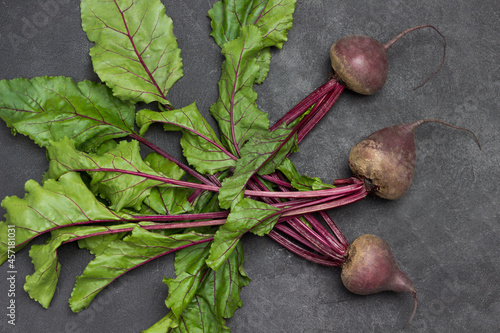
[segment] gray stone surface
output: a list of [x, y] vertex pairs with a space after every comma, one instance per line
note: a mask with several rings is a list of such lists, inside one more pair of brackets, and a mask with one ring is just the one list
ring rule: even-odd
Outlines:
[[[412, 90], [439, 66], [444, 42], [430, 29], [414, 32], [398, 42], [390, 51], [390, 70], [387, 85], [375, 96], [365, 97], [345, 92], [328, 115], [310, 134], [292, 159], [303, 174], [320, 177], [327, 182], [350, 175], [346, 161], [350, 147], [363, 137], [382, 127], [423, 118], [438, 118], [476, 131], [483, 146], [481, 152], [468, 134], [435, 124], [427, 124], [417, 130], [417, 170], [411, 190], [397, 203], [371, 198], [329, 213], [350, 241], [364, 233], [377, 234], [390, 242], [401, 268], [413, 279], [419, 295], [419, 307], [413, 323], [405, 332], [496, 332], [500, 324], [500, 259], [500, 191], [500, 116], [498, 99], [500, 84], [500, 1], [354, 1], [298, 0], [293, 26], [283, 50], [274, 50], [270, 74], [264, 83], [256, 88], [259, 94], [258, 104], [274, 121], [327, 78], [329, 70], [328, 49], [336, 39], [351, 34], [366, 34], [385, 42], [407, 27], [432, 23], [446, 36], [448, 44], [446, 63], [442, 71], [420, 89]], [[294, 256], [267, 238], [244, 237], [246, 256], [245, 268], [252, 281], [242, 292], [243, 305], [227, 323], [235, 333], [322, 332], [398, 332], [411, 313], [411, 296], [389, 293], [365, 297], [350, 294], [341, 284], [339, 270], [317, 266]], [[87, 310], [77, 314], [71, 312], [67, 303], [76, 277], [92, 257], [72, 244], [60, 250], [61, 273], [57, 291], [50, 307], [45, 310], [22, 290], [25, 277], [33, 271], [27, 248], [17, 254], [16, 327], [6, 323], [7, 265], [0, 266], [0, 332], [137, 332], [150, 326], [164, 315], [167, 290], [161, 279], [173, 273], [173, 257], [166, 257], [132, 271], [99, 295]], [[78, 80], [96, 80], [88, 53], [90, 44], [81, 28], [78, 1], [50, 0], [32, 1], [0, 1], [0, 79], [49, 75], [66, 75]], [[209, 118], [208, 109], [216, 99], [221, 60], [220, 50], [209, 35], [210, 23], [206, 13], [214, 1], [164, 1], [173, 20], [184, 63], [184, 76], [169, 93], [173, 105], [184, 106], [196, 100], [201, 111]], [[21, 135], [13, 136], [0, 120], [0, 197], [24, 194], [23, 185], [29, 179], [40, 181], [47, 166], [44, 151]], [[150, 139], [174, 154], [179, 154], [177, 138], [153, 130]]]

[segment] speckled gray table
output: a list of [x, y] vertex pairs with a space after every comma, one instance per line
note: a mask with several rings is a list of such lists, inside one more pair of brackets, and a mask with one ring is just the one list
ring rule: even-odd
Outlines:
[[[419, 90], [411, 90], [440, 64], [443, 42], [432, 30], [421, 30], [405, 37], [390, 50], [391, 65], [388, 82], [382, 91], [369, 98], [346, 92], [327, 116], [310, 134], [293, 158], [300, 172], [327, 181], [350, 175], [346, 160], [350, 147], [367, 134], [386, 126], [426, 118], [439, 118], [476, 131], [484, 149], [480, 151], [468, 134], [430, 123], [417, 130], [418, 161], [414, 184], [406, 195], [396, 202], [371, 198], [329, 213], [350, 241], [364, 233], [376, 233], [391, 244], [401, 268], [412, 278], [419, 294], [419, 306], [414, 322], [405, 332], [493, 332], [500, 327], [500, 240], [500, 114], [498, 98], [500, 85], [500, 1], [356, 1], [298, 0], [293, 26], [283, 50], [274, 50], [270, 73], [263, 85], [257, 87], [259, 108], [269, 112], [272, 122], [325, 80], [329, 71], [328, 49], [336, 39], [353, 33], [368, 34], [384, 42], [410, 26], [432, 23], [446, 36], [448, 43], [446, 63], [442, 71]], [[406, 322], [412, 305], [411, 296], [387, 293], [366, 297], [352, 295], [342, 287], [338, 269], [320, 267], [296, 257], [265, 237], [248, 236], [244, 238], [246, 258], [244, 266], [252, 281], [242, 292], [243, 305], [227, 323], [235, 333], [320, 332], [387, 332], [399, 330]], [[22, 290], [23, 279], [33, 271], [27, 248], [17, 253], [16, 326], [7, 325], [7, 266], [0, 267], [0, 332], [137, 332], [148, 327], [164, 316], [167, 288], [161, 278], [173, 273], [173, 256], [166, 257], [134, 270], [109, 287], [83, 312], [73, 315], [67, 303], [76, 277], [92, 257], [74, 244], [65, 246], [60, 252], [61, 271], [59, 284], [51, 306], [45, 310]], [[88, 53], [90, 44], [80, 26], [79, 1], [48, 0], [36, 1], [0, 1], [0, 79], [49, 75], [66, 75], [78, 80], [96, 80]], [[214, 1], [163, 1], [173, 21], [184, 63], [184, 76], [168, 94], [173, 105], [186, 105], [196, 100], [199, 108], [209, 119], [208, 109], [216, 99], [221, 60], [220, 49], [209, 36], [210, 22], [206, 14]], [[23, 185], [29, 179], [40, 181], [47, 166], [44, 152], [23, 135], [13, 136], [0, 120], [0, 197], [24, 194]], [[158, 131], [150, 132], [151, 140], [174, 154], [179, 154], [178, 139]]]

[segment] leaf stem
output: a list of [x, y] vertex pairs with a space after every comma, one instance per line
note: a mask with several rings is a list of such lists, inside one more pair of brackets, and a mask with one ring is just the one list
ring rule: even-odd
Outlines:
[[[305, 246], [334, 259], [342, 261], [347, 249], [348, 244], [344, 246], [342, 239], [345, 239], [343, 235], [341, 240], [337, 241], [311, 214], [305, 214], [303, 217], [308, 223], [312, 225], [318, 233], [315, 232], [298, 217], [287, 218], [282, 216], [278, 221], [274, 228], [283, 232]], [[282, 202], [275, 198], [269, 198], [265, 197], [261, 199], [269, 204], [276, 206], [281, 205], [286, 207], [293, 203], [295, 207], [300, 206], [317, 204], [324, 201], [330, 201], [333, 197], [312, 201], [305, 201], [301, 199], [292, 199], [286, 202]], [[249, 187], [255, 189], [259, 188], [265, 190], [265, 185], [260, 182], [259, 179], [254, 177], [248, 184]], [[288, 194], [290, 193], [290, 189], [279, 186], [280, 190]], [[296, 232], [282, 224], [286, 221]], [[270, 177], [281, 179], [278, 174], [274, 174]]]
[[338, 253], [335, 248], [330, 247], [323, 237], [322, 237], [312, 229], [304, 223], [297, 218], [292, 218], [287, 221], [290, 226], [295, 230], [310, 243], [314, 244], [315, 248], [319, 249], [321, 253], [322, 253], [334, 259], [341, 259], [344, 253]]
[[300, 102], [297, 104], [272, 126], [270, 128], [271, 132], [280, 126], [280, 125], [285, 124], [285, 125], [289, 124], [302, 115], [313, 105], [321, 98], [333, 90], [336, 86], [341, 84], [334, 78], [331, 78], [322, 85], [316, 89]]
[[135, 133], [129, 134], [129, 136], [145, 145], [157, 153], [166, 158], [172, 162], [176, 164], [183, 170], [206, 185], [215, 185], [211, 181], [188, 166], [179, 161], [172, 156], [141, 136]]
[[216, 219], [225, 218], [229, 215], [229, 211], [221, 211], [219, 212], [214, 212], [191, 214], [165, 215], [133, 215], [133, 218], [137, 221], [164, 222], [187, 221], [193, 220], [212, 219]]
[[271, 175], [261, 175], [260, 177], [277, 185], [288, 188], [293, 188], [293, 186], [289, 182], [282, 180], [279, 179], [275, 177], [274, 178], [272, 173]]
[[299, 256], [309, 261], [326, 266], [335, 267], [339, 266], [343, 263], [328, 257], [321, 256], [304, 249], [296, 244], [287, 239], [272, 229], [268, 236], [287, 249]]
[[105, 168], [97, 168], [95, 169], [73, 169], [73, 171], [96, 172], [113, 172], [132, 175], [162, 182], [166, 184], [187, 188], [206, 190], [216, 192], [218, 192], [219, 186], [202, 184], [186, 181], [178, 180], [161, 176], [153, 175], [145, 173], [138, 171], [133, 171], [121, 169]]
[[316, 110], [314, 114], [311, 118], [300, 130], [297, 135], [298, 137], [298, 143], [300, 143], [306, 136], [317, 124], [328, 112], [333, 106], [340, 96], [344, 90], [345, 86], [341, 84], [339, 84], [334, 87], [332, 91], [327, 94], [323, 102], [322, 100], [321, 106]]
[[308, 247], [313, 250], [317, 251], [315, 245], [310, 242], [305, 238], [301, 236], [301, 235], [291, 228], [283, 223], [277, 223], [273, 229], [279, 231], [293, 239], [303, 245]]
[[352, 194], [348, 196], [322, 203], [317, 204], [302, 208], [293, 208], [287, 211], [283, 212], [282, 217], [291, 216], [300, 216], [306, 214], [324, 211], [353, 203], [360, 200], [364, 198], [369, 194], [365, 187], [362, 187], [358, 193]]
[[[91, 237], [120, 233], [125, 232], [129, 232], [133, 231], [134, 227], [127, 227], [129, 228], [115, 229], [111, 229], [104, 231], [83, 235], [76, 237], [70, 239], [61, 243], [61, 245]], [[143, 226], [139, 226], [146, 230], [164, 230], [168, 229], [187, 228], [185, 227], [171, 227], [167, 224], [158, 224], [160, 225]], [[213, 240], [213, 237], [211, 237], [206, 239], [198, 241], [193, 242], [186, 246], [180, 247], [173, 250], [173, 251], [190, 246], [195, 245]], [[212, 224], [215, 225], [221, 225], [219, 224]]]
[[[245, 190], [245, 195], [249, 196], [260, 197], [289, 198], [307, 198], [330, 197], [330, 198], [345, 195], [356, 191], [365, 186], [361, 184], [353, 184], [345, 186], [322, 190], [303, 191], [283, 192], [279, 192], [264, 190]], [[167, 184], [187, 188], [205, 190], [214, 192], [218, 192], [220, 188], [219, 186], [202, 184], [186, 181], [178, 180], [161, 176], [153, 175], [137, 171], [133, 171], [121, 169], [105, 168], [100, 168], [92, 169], [72, 169], [72, 171], [87, 172], [114, 172], [132, 175], [158, 181]]]
[[346, 249], [349, 247], [349, 243], [344, 235], [336, 225], [334, 222], [330, 217], [325, 211], [320, 211], [319, 213], [320, 215], [324, 220], [330, 229], [334, 234], [340, 242], [342, 246]]
[[270, 191], [261, 190], [257, 191], [253, 190], [245, 190], [245, 195], [251, 196], [262, 197], [285, 198], [287, 199], [292, 198], [309, 198], [328, 197], [347, 194], [359, 190], [363, 185], [361, 184], [355, 184], [342, 187], [338, 187], [329, 189], [321, 190], [284, 192]]

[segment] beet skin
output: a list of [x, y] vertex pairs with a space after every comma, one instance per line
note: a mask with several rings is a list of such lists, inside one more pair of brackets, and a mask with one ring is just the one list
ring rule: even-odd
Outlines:
[[362, 295], [366, 295], [378, 293], [385, 291], [404, 292], [409, 292], [413, 296], [414, 304], [413, 311], [408, 323], [410, 324], [416, 312], [417, 304], [417, 295], [413, 283], [404, 272], [400, 270], [396, 262], [392, 251], [388, 244], [384, 240], [377, 236], [369, 234], [365, 234], [354, 240], [349, 247], [346, 261], [342, 267], [341, 278], [344, 285], [348, 290], [356, 294]]
[[331, 64], [336, 74], [346, 85], [349, 89], [361, 94], [368, 95], [374, 94], [377, 91], [385, 84], [388, 73], [388, 59], [387, 50], [383, 44], [372, 38], [358, 35], [344, 37], [331, 46], [330, 53]]

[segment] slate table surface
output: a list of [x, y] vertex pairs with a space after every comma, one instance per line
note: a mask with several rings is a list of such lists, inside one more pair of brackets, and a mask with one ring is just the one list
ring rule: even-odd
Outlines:
[[[495, 332], [500, 326], [500, 109], [500, 1], [352, 1], [298, 0], [294, 17], [294, 25], [282, 50], [274, 50], [269, 76], [262, 85], [256, 87], [259, 108], [268, 112], [272, 123], [326, 79], [329, 72], [328, 50], [335, 40], [350, 34], [365, 34], [385, 42], [410, 26], [433, 24], [447, 38], [447, 53], [444, 68], [420, 89], [412, 90], [439, 66], [443, 51], [443, 40], [431, 29], [418, 30], [402, 39], [389, 50], [390, 68], [387, 84], [371, 98], [346, 91], [323, 120], [311, 133], [292, 157], [300, 172], [327, 182], [350, 176], [347, 160], [350, 147], [370, 133], [387, 126], [427, 118], [438, 118], [475, 131], [483, 145], [480, 151], [469, 134], [436, 124], [427, 124], [417, 129], [417, 169], [412, 187], [402, 199], [392, 202], [371, 197], [350, 206], [329, 212], [350, 242], [363, 233], [377, 234], [389, 242], [400, 266], [414, 282], [419, 296], [419, 306], [413, 323], [404, 332]], [[227, 323], [233, 332], [288, 332], [399, 332], [411, 313], [412, 301], [408, 294], [384, 293], [372, 296], [356, 296], [342, 288], [339, 269], [322, 267], [302, 260], [265, 237], [248, 236], [243, 239], [246, 257], [244, 266], [252, 281], [242, 292], [243, 305]], [[71, 312], [67, 302], [75, 280], [92, 256], [73, 244], [62, 247], [59, 254], [62, 267], [57, 291], [50, 307], [45, 310], [22, 290], [25, 277], [33, 272], [27, 248], [18, 252], [16, 258], [16, 326], [7, 324], [7, 266], [0, 267], [0, 332], [140, 332], [164, 316], [167, 288], [161, 278], [173, 274], [173, 256], [168, 256], [133, 270], [99, 295], [88, 309], [77, 314]], [[91, 45], [81, 27], [79, 1], [55, 0], [0, 1], [0, 79], [60, 75], [97, 81], [88, 52]], [[206, 14], [215, 1], [164, 1], [167, 14], [174, 20], [174, 31], [182, 51], [184, 74], [168, 95], [173, 105], [184, 106], [194, 101], [213, 126], [208, 110], [216, 100], [222, 58], [219, 48], [210, 36], [210, 22]], [[0, 197], [24, 195], [23, 184], [30, 179], [40, 181], [48, 165], [44, 151], [22, 135], [13, 136], [0, 120]], [[166, 135], [160, 130], [152, 130], [149, 138], [176, 156], [180, 154], [177, 136]]]

